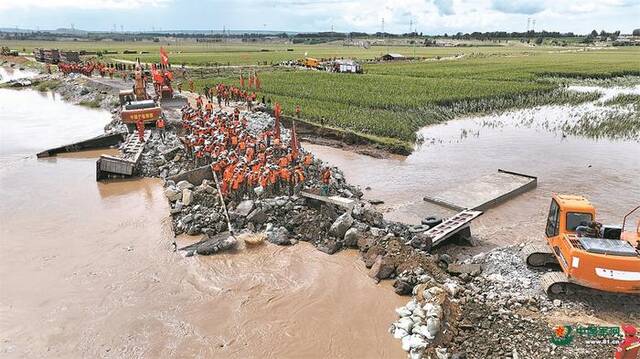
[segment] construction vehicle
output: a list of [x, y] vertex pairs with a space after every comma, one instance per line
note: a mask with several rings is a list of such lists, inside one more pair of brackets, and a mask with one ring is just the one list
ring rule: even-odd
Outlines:
[[320, 62], [317, 59], [309, 57], [305, 57], [304, 59], [300, 60], [300, 64], [303, 66], [311, 68], [317, 68], [320, 66]]
[[529, 267], [561, 269], [544, 274], [541, 279], [541, 287], [547, 294], [554, 295], [573, 292], [585, 288], [617, 293], [640, 294], [640, 219], [634, 227], [630, 217], [640, 214], [639, 206], [632, 210], [624, 217], [622, 226], [616, 225], [600, 225], [596, 220], [596, 211], [593, 205], [583, 196], [553, 194], [545, 231], [547, 245], [530, 244], [524, 247], [521, 253]]
[[156, 121], [161, 117], [161, 108], [148, 94], [146, 90], [146, 80], [139, 65], [134, 72], [134, 85], [132, 90], [121, 90], [119, 94], [121, 109], [120, 115], [123, 123], [129, 128], [130, 132], [135, 128], [135, 124], [141, 120], [146, 124], [150, 123], [155, 125]]
[[169, 100], [173, 98], [173, 89], [171, 83], [173, 80], [173, 73], [170, 71], [162, 69], [152, 69], [152, 75], [153, 83], [156, 95], [158, 99], [165, 100]]

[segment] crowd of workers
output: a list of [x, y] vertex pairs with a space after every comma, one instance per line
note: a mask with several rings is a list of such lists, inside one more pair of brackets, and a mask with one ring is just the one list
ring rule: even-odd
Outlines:
[[203, 89], [204, 98], [200, 94], [196, 99], [196, 106], [199, 110], [203, 108], [208, 111], [212, 111], [213, 107], [212, 99], [216, 98], [218, 107], [229, 106], [230, 102], [246, 102], [248, 110], [251, 110], [253, 104], [256, 100], [257, 96], [255, 92], [251, 92], [235, 86], [221, 83], [211, 87], [205, 86]]
[[[291, 138], [287, 145], [281, 137], [278, 120], [274, 129], [267, 129], [258, 134], [253, 134], [248, 130], [246, 117], [236, 108], [232, 114], [221, 112], [214, 112], [210, 106], [206, 108], [186, 106], [182, 111], [182, 125], [185, 135], [181, 140], [188, 154], [193, 157], [197, 165], [210, 164], [220, 183], [220, 190], [224, 196], [240, 199], [245, 196], [254, 197], [258, 195], [254, 189], [259, 187], [266, 196], [279, 193], [292, 193], [300, 189], [314, 160], [310, 153], [304, 153], [299, 147], [294, 129], [291, 133]], [[325, 188], [331, 179], [330, 168], [323, 168], [321, 176]]]

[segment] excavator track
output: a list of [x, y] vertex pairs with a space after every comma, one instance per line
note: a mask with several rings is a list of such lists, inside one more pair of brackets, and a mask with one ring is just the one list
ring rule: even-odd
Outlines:
[[521, 257], [525, 262], [528, 266], [536, 268], [541, 268], [558, 265], [557, 259], [554, 254], [549, 247], [545, 244], [527, 244], [521, 249], [520, 254]]
[[561, 294], [566, 293], [569, 288], [571, 284], [568, 279], [566, 275], [562, 272], [548, 272], [541, 276], [540, 283], [541, 287], [544, 292], [548, 295], [557, 295]]

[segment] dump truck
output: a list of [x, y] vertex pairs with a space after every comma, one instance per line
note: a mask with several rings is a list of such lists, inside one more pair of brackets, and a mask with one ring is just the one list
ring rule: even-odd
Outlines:
[[640, 219], [633, 223], [632, 216], [640, 214], [640, 205], [623, 216], [622, 225], [602, 225], [596, 221], [596, 209], [584, 196], [553, 194], [545, 229], [546, 245], [528, 244], [521, 252], [528, 266], [536, 268], [554, 268], [559, 270], [546, 273], [541, 278], [542, 289], [549, 295], [574, 292], [574, 289], [586, 288], [618, 293], [640, 294]]

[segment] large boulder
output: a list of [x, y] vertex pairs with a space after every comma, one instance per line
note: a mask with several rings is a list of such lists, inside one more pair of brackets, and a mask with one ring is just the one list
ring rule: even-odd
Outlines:
[[289, 238], [289, 234], [288, 230], [284, 227], [277, 227], [272, 230], [267, 232], [267, 237], [268, 241], [274, 244], [281, 245], [291, 245], [292, 243]]
[[379, 256], [378, 257], [371, 268], [368, 275], [372, 278], [380, 280], [387, 279], [392, 277], [395, 271], [395, 267], [392, 261], [390, 261], [387, 257]]
[[247, 217], [247, 221], [251, 223], [258, 224], [262, 224], [266, 221], [268, 217], [266, 213], [263, 209], [259, 208], [255, 208]]
[[192, 190], [186, 188], [182, 190], [182, 202], [185, 206], [189, 206], [192, 203], [193, 199], [193, 194]]
[[348, 229], [353, 225], [354, 220], [350, 213], [347, 212], [337, 218], [331, 226], [329, 231], [330, 235], [331, 235], [337, 238], [343, 238]]
[[179, 189], [172, 187], [167, 187], [164, 191], [165, 196], [167, 197], [169, 201], [174, 202], [181, 198], [182, 197], [182, 193]]
[[200, 255], [207, 255], [214, 254], [221, 251], [231, 249], [235, 247], [238, 241], [232, 236], [219, 236], [212, 237], [203, 242], [198, 245], [196, 249], [196, 253]]
[[358, 241], [362, 235], [360, 233], [357, 228], [351, 228], [346, 231], [346, 232], [344, 236], [344, 242], [345, 246], [350, 247], [358, 247]]
[[245, 217], [249, 215], [249, 214], [252, 210], [254, 206], [254, 201], [250, 200], [243, 200], [243, 201], [239, 203], [237, 207], [235, 208], [234, 212], [243, 217]]
[[332, 239], [330, 239], [325, 242], [317, 244], [317, 249], [321, 251], [330, 255], [335, 253], [339, 250], [340, 250], [341, 246], [340, 242], [337, 241]]
[[185, 180], [181, 180], [183, 181], [179, 181], [177, 184], [178, 189], [182, 190], [187, 189], [191, 189], [195, 186], [189, 182]]

